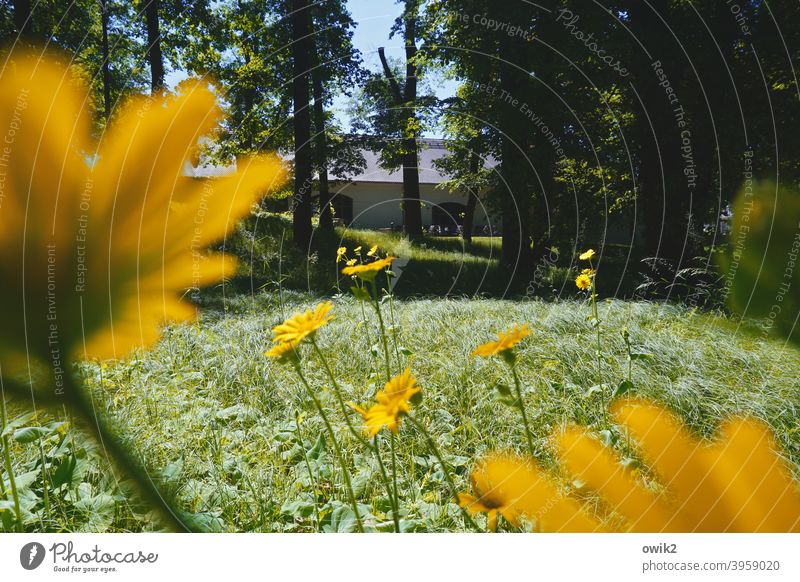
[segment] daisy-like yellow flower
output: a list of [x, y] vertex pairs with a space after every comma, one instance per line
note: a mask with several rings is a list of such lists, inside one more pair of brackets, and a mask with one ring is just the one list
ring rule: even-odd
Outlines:
[[581, 274], [586, 275], [591, 277], [595, 275], [596, 273], [595, 269], [590, 268], [586, 268], [581, 271]]
[[356, 405], [350, 405], [362, 415], [365, 424], [364, 432], [372, 439], [384, 426], [396, 434], [399, 429], [401, 415], [406, 414], [410, 411], [412, 400], [422, 390], [410, 372], [410, 368], [406, 368], [404, 372], [388, 381], [383, 390], [379, 391], [375, 397], [376, 403], [366, 410]]
[[575, 281], [576, 287], [581, 290], [586, 290], [590, 288], [592, 283], [591, 278], [588, 274], [583, 273], [578, 275]]
[[503, 332], [498, 332], [496, 341], [485, 343], [477, 347], [473, 352], [473, 356], [489, 357], [490, 356], [498, 355], [512, 348], [526, 337], [530, 335], [531, 331], [527, 323], [521, 326], [515, 324], [513, 327]]
[[360, 253], [362, 249], [362, 246], [358, 246], [354, 248], [354, 252], [356, 253]]
[[206, 83], [183, 82], [178, 95], [134, 99], [121, 111], [99, 145], [92, 141], [87, 88], [61, 63], [68, 59], [14, 52], [0, 72], [0, 124], [6, 136], [3, 153], [4, 179], [0, 188], [0, 276], [4, 282], [0, 298], [0, 321], [4, 322], [0, 343], [0, 365], [5, 373], [13, 373], [21, 354], [63, 369], [66, 361], [76, 357], [121, 358], [133, 348], [154, 343], [164, 322], [192, 320], [196, 309], [180, 299], [187, 289], [212, 284], [237, 271], [235, 259], [203, 249], [222, 238], [265, 192], [283, 180], [283, 167], [275, 157], [239, 160], [236, 175], [202, 181], [185, 176], [185, 167], [201, 137], [216, 126], [222, 115]]
[[367, 256], [371, 256], [369, 257], [375, 256], [378, 250], [378, 245], [373, 245], [367, 253]]
[[492, 532], [497, 530], [498, 515], [502, 515], [513, 527], [518, 527], [523, 517], [533, 520], [537, 529], [547, 529], [551, 531], [593, 531], [599, 529], [599, 524], [582, 511], [577, 502], [563, 496], [550, 478], [532, 463], [514, 454], [493, 453], [479, 462], [471, 474], [470, 481], [473, 494], [459, 492], [457, 502], [471, 514], [487, 513], [487, 526]]
[[657, 490], [622, 465], [616, 453], [581, 428], [573, 427], [555, 437], [564, 469], [600, 495], [604, 502], [624, 520], [623, 531], [657, 532], [800, 532], [800, 491], [768, 428], [754, 419], [734, 418], [723, 423], [717, 440], [709, 442], [698, 441], [668, 410], [644, 400], [633, 399], [620, 401], [612, 409], [613, 418], [640, 444], [643, 461], [651, 467], [661, 485]]
[[318, 329], [331, 321], [334, 317], [329, 314], [333, 306], [330, 301], [326, 301], [317, 305], [314, 310], [307, 310], [302, 313], [296, 313], [282, 324], [274, 327], [273, 332], [274, 336], [273, 341], [276, 343], [281, 343], [300, 342], [312, 334]]
[[391, 256], [386, 257], [367, 264], [348, 266], [342, 269], [342, 274], [349, 276], [356, 276], [363, 280], [368, 281], [374, 280], [378, 273], [390, 267], [394, 259], [395, 258]]
[[336, 263], [339, 263], [344, 257], [347, 251], [346, 247], [339, 247], [337, 250]]
[[357, 263], [357, 259], [353, 258], [346, 261], [346, 264], [349, 268]]
[[277, 359], [292, 358], [297, 358], [297, 349], [300, 343], [301, 343], [300, 340], [285, 342], [275, 344], [272, 348], [264, 353], [264, 356]]
[[588, 250], [579, 255], [579, 259], [582, 260], [591, 260], [596, 254], [594, 250], [592, 249], [588, 249]]

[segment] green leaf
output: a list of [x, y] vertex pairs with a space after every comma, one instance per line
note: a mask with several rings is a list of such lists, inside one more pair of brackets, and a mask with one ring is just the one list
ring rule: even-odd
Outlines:
[[367, 290], [363, 288], [356, 286], [352, 286], [350, 289], [355, 298], [360, 301], [370, 301], [370, 296]]
[[611, 447], [616, 443], [618, 439], [618, 435], [613, 431], [608, 429], [604, 429], [599, 432], [602, 442], [607, 446]]
[[722, 271], [730, 290], [728, 301], [732, 310], [742, 316], [760, 320], [761, 331], [776, 334], [795, 343], [800, 343], [800, 326], [796, 325], [800, 310], [800, 262], [800, 193], [792, 188], [766, 181], [754, 183], [752, 189], [742, 188], [734, 205], [730, 244], [731, 252], [722, 261]]
[[498, 383], [495, 387], [500, 396], [505, 397], [512, 397], [513, 395], [512, 391], [510, 387], [502, 383]]
[[616, 398], [623, 395], [634, 388], [632, 381], [624, 380], [618, 384], [613, 393], [611, 398]]
[[607, 386], [606, 384], [599, 384], [589, 387], [584, 394], [584, 398], [589, 398], [596, 394], [602, 394], [605, 390]]
[[25, 427], [14, 432], [13, 439], [20, 443], [31, 443], [39, 439], [52, 433], [52, 431], [45, 427]]
[[312, 448], [308, 451], [307, 455], [310, 460], [317, 460], [325, 453], [326, 449], [326, 440], [324, 434], [320, 434], [318, 438]]
[[332, 513], [330, 517], [330, 524], [325, 529], [330, 532], [335, 533], [350, 533], [356, 531], [357, 527], [357, 523], [353, 509], [348, 506], [343, 505], [336, 508]]
[[9, 421], [4, 428], [0, 436], [6, 436], [11, 434], [16, 428], [21, 426], [27, 423], [31, 420], [36, 416], [36, 412], [30, 412], [15, 418]]
[[297, 500], [299, 501], [288, 502], [284, 503], [281, 508], [281, 513], [285, 515], [294, 517], [307, 518], [314, 513], [315, 504], [312, 502], [304, 500]]

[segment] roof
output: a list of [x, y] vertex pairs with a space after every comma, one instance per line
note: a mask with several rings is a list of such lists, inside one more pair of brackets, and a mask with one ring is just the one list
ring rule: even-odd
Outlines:
[[[442, 173], [434, 166], [434, 161], [446, 156], [448, 152], [445, 141], [436, 139], [419, 139], [419, 180], [421, 184], [440, 184], [450, 178]], [[362, 153], [366, 162], [366, 166], [363, 172], [350, 177], [348, 181], [355, 182], [378, 183], [403, 183], [402, 168], [387, 170], [379, 165], [380, 154], [363, 148]], [[331, 175], [331, 180], [342, 180], [341, 176]]]

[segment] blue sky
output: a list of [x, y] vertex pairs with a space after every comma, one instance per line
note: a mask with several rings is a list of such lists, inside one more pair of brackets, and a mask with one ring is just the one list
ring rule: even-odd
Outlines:
[[[404, 56], [404, 48], [402, 38], [398, 36], [389, 39], [390, 31], [395, 19], [402, 13], [402, 7], [393, 0], [348, 0], [347, 5], [353, 19], [357, 24], [354, 32], [353, 43], [356, 48], [361, 51], [365, 67], [371, 70], [377, 71], [381, 70], [380, 62], [377, 51], [380, 46], [384, 46], [389, 59], [397, 59], [402, 60]], [[429, 83], [439, 97], [451, 96], [455, 92], [456, 82], [449, 80], [437, 79], [435, 83]], [[334, 101], [333, 107], [335, 115], [346, 128], [348, 127], [348, 117], [345, 110], [348, 104], [346, 99], [337, 97]]]
[[[357, 24], [354, 33], [353, 41], [355, 48], [361, 51], [365, 67], [378, 72], [381, 68], [377, 51], [380, 46], [385, 46], [387, 56], [391, 59], [404, 59], [404, 51], [402, 38], [396, 37], [389, 39], [390, 30], [395, 18], [401, 14], [402, 7], [393, 0], [348, 0], [347, 5], [354, 20]], [[341, 96], [334, 99], [333, 107], [334, 113], [345, 129], [349, 129], [349, 119], [346, 112], [349, 100]], [[455, 92], [456, 83], [449, 80], [437, 79], [435, 83], [429, 83], [439, 97], [447, 97]], [[186, 76], [182, 71], [174, 71], [167, 76], [167, 84], [173, 86]]]

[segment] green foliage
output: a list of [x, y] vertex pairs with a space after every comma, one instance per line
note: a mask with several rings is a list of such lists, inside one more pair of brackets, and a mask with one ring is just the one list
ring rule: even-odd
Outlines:
[[730, 291], [729, 304], [733, 310], [745, 317], [759, 320], [762, 332], [770, 332], [795, 343], [800, 343], [800, 327], [797, 322], [800, 315], [800, 262], [800, 193], [793, 188], [779, 187], [770, 182], [760, 182], [741, 191], [734, 207], [731, 234], [731, 250], [723, 265]]
[[[292, 313], [315, 303], [316, 296], [286, 292], [233, 297], [217, 309], [206, 309], [199, 324], [169, 327], [157, 348], [110, 367], [85, 366], [100, 409], [126, 428], [135, 451], [145, 452], [151, 472], [174, 484], [181, 500], [204, 528], [243, 531], [348, 531], [353, 519], [343, 502], [343, 485], [320, 420], [303, 401], [293, 370], [263, 358], [271, 327]], [[629, 458], [626, 440], [597, 413], [597, 398], [582, 397], [597, 383], [592, 351], [593, 331], [586, 324], [587, 304], [570, 301], [560, 302], [439, 299], [395, 302], [395, 319], [402, 324], [398, 339], [413, 353], [413, 369], [426, 394], [418, 410], [461, 486], [466, 487], [470, 461], [487, 451], [520, 448], [519, 411], [499, 404], [494, 387], [508, 382], [508, 368], [500, 362], [470, 357], [475, 345], [513, 322], [530, 322], [535, 334], [517, 350], [516, 366], [523, 382], [535, 447], [546, 467], [556, 466], [547, 446], [553, 428], [572, 421], [602, 429], [609, 444]], [[752, 415], [770, 425], [795, 468], [800, 462], [800, 434], [796, 429], [800, 355], [776, 342], [738, 334], [725, 318], [700, 314], [675, 306], [616, 301], [599, 305], [606, 330], [628, 328], [632, 352], [655, 355], [636, 359], [631, 373], [636, 395], [664, 402], [701, 435], [711, 436], [722, 419], [732, 414]], [[14, 467], [23, 496], [27, 530], [111, 531], [153, 529], [149, 514], [131, 502], [130, 489], [124, 480], [118, 490], [103, 453], [71, 427], [43, 437], [51, 511], [44, 510], [44, 487], [38, 442], [13, 444]], [[399, 485], [406, 501], [400, 527], [415, 531], [458, 531], [464, 528], [454, 505], [447, 503], [442, 473], [421, 435], [409, 428], [398, 443]], [[367, 402], [383, 378], [369, 349], [379, 328], [375, 318], [362, 313], [361, 304], [344, 296], [336, 300], [336, 318], [318, 338], [349, 401]], [[361, 512], [368, 530], [391, 531], [390, 505], [380, 484], [378, 469], [347, 431], [331, 392], [320, 392], [348, 458]], [[621, 334], [605, 333], [603, 355], [604, 382], [628, 377], [628, 350]], [[11, 430], [49, 426], [58, 419], [26, 417]], [[307, 376], [314, 385], [325, 385], [327, 376], [322, 368], [310, 365]], [[2, 519], [10, 519], [7, 497], [0, 502]], [[301, 415], [298, 433], [295, 410]]]

